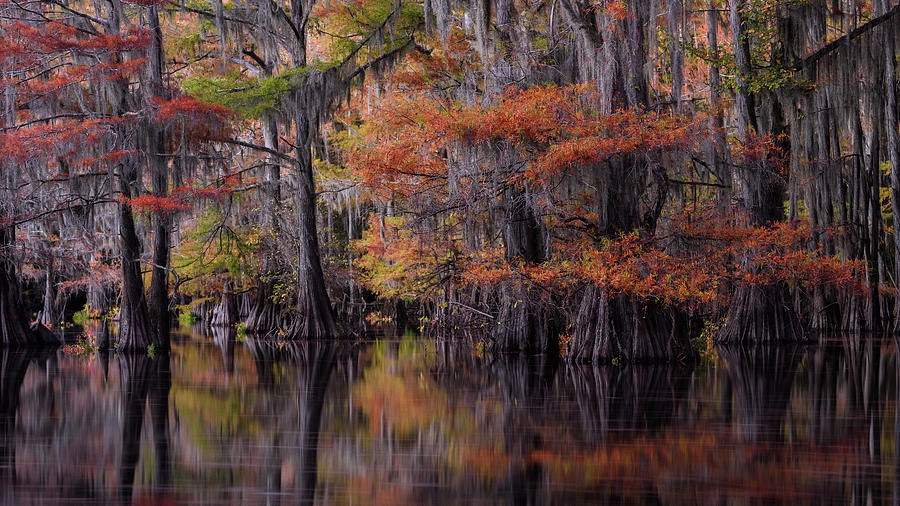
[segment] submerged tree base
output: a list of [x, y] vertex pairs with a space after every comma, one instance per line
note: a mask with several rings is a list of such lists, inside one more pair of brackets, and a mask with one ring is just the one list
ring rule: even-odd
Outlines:
[[280, 308], [272, 301], [273, 291], [273, 286], [271, 282], [258, 282], [257, 289], [249, 313], [245, 320], [245, 330], [248, 334], [263, 335], [270, 335], [279, 329], [281, 324], [280, 319]]
[[557, 316], [549, 309], [536, 302], [536, 295], [527, 290], [517, 290], [508, 286], [501, 285], [499, 295], [502, 300], [492, 338], [496, 351], [505, 352], [545, 353], [558, 354], [559, 350], [557, 323]]
[[727, 343], [748, 344], [804, 341], [809, 338], [809, 333], [805, 329], [799, 316], [793, 308], [790, 295], [785, 287], [779, 285], [771, 286], [745, 285], [737, 287], [729, 308], [725, 325], [717, 337], [718, 342]]
[[696, 353], [691, 346], [687, 316], [682, 309], [624, 295], [609, 297], [605, 289], [590, 285], [585, 291], [580, 308], [574, 321], [571, 342], [567, 351], [567, 361], [571, 363], [580, 362], [590, 362], [597, 363], [619, 359], [634, 362], [666, 362], [678, 360], [694, 360]]

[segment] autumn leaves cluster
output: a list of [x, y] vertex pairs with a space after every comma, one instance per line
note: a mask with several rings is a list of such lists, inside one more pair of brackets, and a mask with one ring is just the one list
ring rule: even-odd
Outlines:
[[[612, 233], [596, 230], [597, 217], [590, 193], [577, 191], [578, 186], [592, 184], [584, 170], [615, 157], [675, 154], [672, 161], [683, 163], [691, 150], [698, 151], [711, 134], [708, 114], [680, 115], [629, 108], [605, 112], [598, 109], [597, 90], [589, 83], [566, 86], [547, 85], [509, 91], [494, 103], [467, 105], [423, 91], [393, 95], [364, 120], [364, 138], [353, 145], [346, 160], [376, 199], [393, 202], [395, 207], [444, 213], [427, 228], [415, 216], [372, 217], [364, 238], [357, 243], [367, 287], [386, 297], [432, 297], [445, 288], [449, 278], [459, 287], [488, 289], [505, 283], [534, 288], [545, 297], [570, 302], [588, 284], [603, 287], [611, 295], [621, 294], [691, 309], [726, 307], [737, 284], [771, 286], [780, 284], [808, 292], [819, 285], [862, 294], [865, 269], [863, 262], [847, 261], [815, 249], [806, 219], [754, 227], [737, 207], [708, 200], [681, 206], [669, 203], [663, 225], [652, 231], [641, 229]], [[465, 238], [466, 221], [492, 220], [490, 206], [512, 187], [526, 193], [531, 207], [539, 209], [550, 236], [550, 258], [538, 263], [508, 257], [499, 241], [475, 244]], [[772, 139], [756, 138], [744, 145], [735, 145], [733, 156], [753, 164], [777, 152]], [[563, 191], [567, 179], [577, 179], [576, 190]], [[497, 161], [513, 152], [513, 162]]]

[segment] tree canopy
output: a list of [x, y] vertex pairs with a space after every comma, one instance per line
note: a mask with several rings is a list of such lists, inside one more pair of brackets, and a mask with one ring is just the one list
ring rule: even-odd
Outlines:
[[0, 68], [4, 103], [0, 117], [0, 344], [28, 344], [61, 332], [75, 305], [118, 322], [120, 348], [168, 347], [171, 322], [178, 316], [279, 339], [325, 339], [368, 335], [379, 325], [411, 326], [432, 335], [481, 343], [494, 351], [540, 351], [563, 354], [568, 360], [672, 360], [696, 355], [689, 340], [712, 327], [724, 342], [804, 341], [819, 331], [900, 329], [900, 240], [892, 219], [900, 210], [900, 134], [898, 130], [896, 57], [900, 6], [890, 2], [615, 0], [422, 0], [116, 0], [51, 2], [0, 1]]

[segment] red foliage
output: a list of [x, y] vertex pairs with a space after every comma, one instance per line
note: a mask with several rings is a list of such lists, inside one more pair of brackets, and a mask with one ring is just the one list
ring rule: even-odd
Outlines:
[[4, 160], [19, 163], [26, 161], [37, 161], [62, 157], [71, 159], [76, 158], [95, 145], [106, 136], [112, 134], [115, 128], [134, 119], [112, 118], [95, 119], [87, 118], [86, 119], [59, 121], [52, 123], [39, 123], [0, 133], [0, 160]]
[[85, 55], [100, 56], [106, 54], [141, 51], [149, 45], [151, 38], [149, 30], [132, 27], [120, 35], [94, 34], [89, 35], [68, 24], [56, 21], [48, 21], [32, 25], [17, 20], [0, 27], [0, 63], [15, 66], [45, 60], [61, 53], [70, 52]]
[[157, 110], [154, 119], [157, 124], [176, 124], [186, 130], [191, 139], [213, 140], [226, 138], [228, 134], [227, 129], [227, 122], [233, 117], [233, 113], [223, 106], [201, 102], [189, 96], [181, 95], [169, 100], [156, 99]]
[[227, 198], [234, 193], [234, 182], [226, 178], [225, 186], [206, 188], [198, 188], [191, 185], [180, 186], [174, 189], [171, 194], [166, 196], [144, 195], [133, 198], [120, 197], [120, 201], [132, 207], [135, 212], [169, 214], [191, 210], [194, 204], [201, 201], [220, 200]]
[[122, 197], [122, 202], [130, 206], [137, 212], [150, 212], [164, 214], [170, 214], [188, 210], [192, 207], [177, 196], [171, 196], [161, 197], [150, 195], [143, 195], [135, 198], [128, 198]]

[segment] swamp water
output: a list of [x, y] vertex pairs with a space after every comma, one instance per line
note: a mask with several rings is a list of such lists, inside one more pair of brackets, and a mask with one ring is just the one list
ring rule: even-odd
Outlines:
[[351, 504], [355, 505], [452, 504], [876, 504], [900, 502], [900, 421], [898, 347], [894, 340], [838, 340], [804, 347], [718, 348], [715, 362], [695, 366], [572, 366], [516, 356], [480, 357], [469, 346], [445, 344], [411, 337], [360, 344], [274, 343], [223, 335], [178, 335], [169, 356], [71, 355], [59, 350], [40, 353], [0, 350], [0, 504]]

